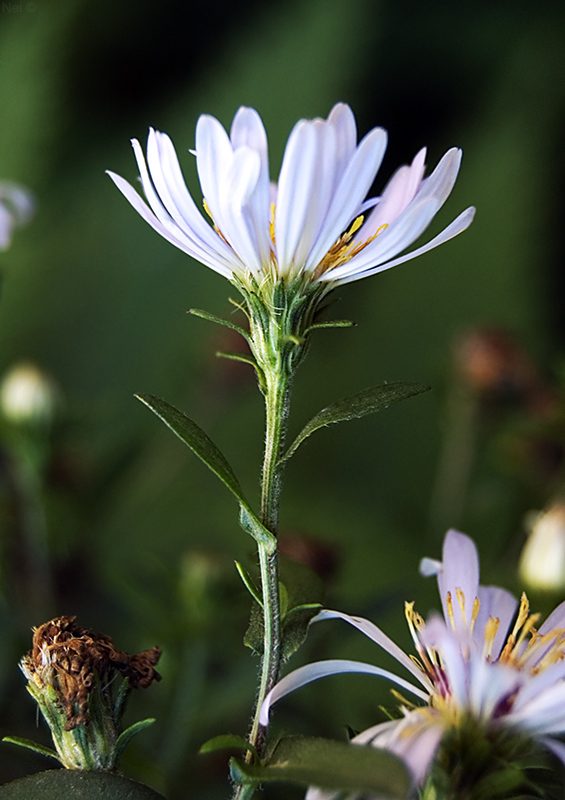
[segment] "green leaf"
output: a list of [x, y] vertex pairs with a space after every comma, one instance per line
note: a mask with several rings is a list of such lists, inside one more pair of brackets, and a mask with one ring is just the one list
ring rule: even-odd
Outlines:
[[123, 731], [119, 736], [116, 742], [114, 753], [115, 755], [115, 763], [118, 764], [125, 749], [133, 737], [151, 725], [155, 722], [155, 718], [147, 718], [147, 719], [136, 722]]
[[209, 468], [220, 479], [242, 504], [247, 505], [239, 482], [231, 466], [223, 454], [202, 429], [193, 421], [182, 412], [163, 400], [148, 394], [134, 395], [155, 413]]
[[341, 319], [343, 320], [335, 320], [324, 322], [314, 324], [310, 326], [305, 330], [304, 335], [305, 336], [314, 330], [322, 329], [339, 328], [346, 328], [353, 327], [357, 324], [350, 320]]
[[316, 414], [306, 425], [298, 435], [278, 464], [281, 464], [292, 456], [305, 439], [318, 429], [329, 425], [365, 416], [387, 407], [393, 403], [419, 394], [430, 390], [430, 387], [418, 383], [396, 382], [367, 389], [355, 395], [338, 400]]
[[192, 315], [234, 330], [242, 336], [249, 342], [249, 333], [236, 324], [203, 310], [193, 308], [188, 310], [188, 313], [192, 314]]
[[259, 758], [256, 748], [244, 738], [237, 735], [225, 734], [214, 737], [203, 744], [198, 753], [206, 754], [220, 750], [233, 749], [248, 751], [252, 753], [258, 764]]
[[[280, 555], [279, 560], [279, 590], [281, 609], [282, 658], [285, 662], [300, 647], [307, 637], [310, 620], [317, 614], [324, 596], [324, 588], [321, 580], [314, 572], [304, 565]], [[263, 608], [253, 604], [251, 611], [250, 622], [244, 638], [245, 645], [261, 656], [263, 649]]]
[[76, 797], [82, 800], [141, 800], [164, 800], [163, 796], [149, 787], [113, 773], [98, 771], [70, 770], [58, 769], [60, 770], [50, 770], [15, 780], [0, 787], [0, 800], [69, 800]]
[[406, 797], [411, 787], [411, 778], [404, 764], [389, 752], [368, 746], [354, 745], [320, 738], [300, 737], [283, 738], [275, 748], [267, 764], [259, 765], [247, 765], [233, 758], [230, 763], [232, 778], [239, 783], [257, 783], [277, 781], [286, 781], [306, 786], [314, 785], [330, 790], [368, 793], [386, 797], [390, 800], [400, 800]]
[[231, 466], [224, 455], [203, 430], [192, 420], [179, 410], [165, 401], [149, 394], [134, 395], [158, 416], [173, 432], [177, 437], [193, 451], [224, 484], [236, 498], [240, 505], [240, 524], [242, 528], [271, 552], [276, 548], [276, 539], [262, 524], [256, 516], [246, 500], [239, 482]]
[[31, 750], [45, 756], [55, 759], [59, 761], [59, 757], [56, 751], [52, 749], [36, 743], [26, 738], [11, 736], [6, 736], [1, 740], [4, 742], [20, 746]]

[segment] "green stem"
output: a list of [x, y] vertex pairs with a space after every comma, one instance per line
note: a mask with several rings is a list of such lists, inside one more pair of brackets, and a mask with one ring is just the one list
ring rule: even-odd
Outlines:
[[[265, 546], [259, 544], [258, 549], [260, 568], [263, 608], [263, 650], [259, 688], [249, 741], [254, 745], [260, 756], [264, 755], [266, 729], [259, 723], [259, 713], [265, 697], [278, 681], [281, 661], [281, 629], [277, 551], [270, 553]], [[265, 393], [266, 417], [266, 430], [261, 491], [261, 521], [270, 532], [277, 535], [281, 484], [281, 473], [278, 464], [282, 451], [290, 398], [290, 381], [278, 370], [268, 382]], [[234, 800], [250, 800], [256, 788], [250, 785], [243, 785], [236, 788]], [[246, 761], [252, 760], [249, 752]]]

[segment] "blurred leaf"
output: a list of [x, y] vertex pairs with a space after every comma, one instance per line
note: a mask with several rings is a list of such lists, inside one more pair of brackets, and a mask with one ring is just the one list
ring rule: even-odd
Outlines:
[[257, 518], [246, 500], [239, 482], [231, 466], [224, 455], [203, 430], [193, 421], [182, 412], [160, 398], [147, 394], [135, 396], [154, 412], [208, 467], [227, 487], [239, 502], [241, 511], [240, 516], [240, 523], [242, 528], [265, 546], [272, 553], [276, 545], [276, 540]]
[[276, 747], [268, 763], [258, 766], [243, 764], [235, 759], [230, 762], [232, 778], [238, 783], [253, 783], [277, 781], [287, 781], [305, 786], [316, 785], [327, 789], [373, 793], [395, 800], [406, 797], [411, 785], [411, 779], [406, 768], [398, 758], [386, 751], [367, 746], [354, 745], [320, 738], [302, 737], [283, 738]]
[[396, 382], [367, 389], [357, 394], [339, 400], [317, 413], [306, 425], [298, 435], [279, 463], [283, 462], [290, 458], [306, 438], [319, 428], [344, 421], [362, 417], [387, 407], [392, 403], [405, 399], [430, 390], [430, 387], [418, 383]]
[[[298, 650], [306, 638], [310, 621], [319, 610], [324, 594], [322, 581], [314, 572], [304, 565], [280, 555], [279, 560], [279, 590], [281, 611], [282, 661], [288, 660], [292, 654]], [[250, 622], [244, 638], [244, 644], [261, 656], [263, 649], [263, 609], [254, 603], [251, 610]]]
[[199, 751], [202, 754], [206, 754], [220, 750], [231, 749], [242, 749], [246, 751], [250, 751], [258, 761], [259, 757], [256, 748], [243, 737], [231, 734], [225, 734], [214, 737], [203, 744]]
[[66, 770], [61, 769], [43, 772], [13, 781], [0, 787], [0, 800], [64, 800], [72, 798], [81, 798], [81, 800], [144, 800], [163, 800], [163, 796], [151, 788], [116, 774], [98, 771]]

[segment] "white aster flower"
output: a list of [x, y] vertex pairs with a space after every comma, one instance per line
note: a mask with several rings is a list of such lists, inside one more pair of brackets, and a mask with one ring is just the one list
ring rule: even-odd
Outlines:
[[14, 229], [25, 225], [32, 217], [35, 205], [31, 193], [24, 186], [8, 181], [0, 181], [0, 251], [5, 250], [10, 246]]
[[399, 255], [423, 233], [452, 190], [460, 167], [461, 150], [450, 148], [429, 177], [424, 178], [426, 150], [422, 148], [410, 166], [403, 166], [395, 173], [380, 197], [366, 199], [385, 152], [387, 135], [381, 127], [371, 130], [358, 144], [355, 117], [347, 104], [337, 103], [326, 119], [301, 120], [294, 126], [286, 146], [278, 183], [270, 184], [267, 139], [262, 121], [255, 109], [243, 107], [235, 114], [229, 135], [216, 118], [204, 114], [197, 122], [195, 157], [205, 208], [211, 220], [211, 225], [200, 212], [186, 186], [172, 141], [165, 133], [150, 129], [145, 158], [138, 140], [132, 141], [146, 201], [121, 177], [109, 171], [110, 177], [138, 213], [163, 237], [183, 251], [230, 280], [260, 279], [265, 275], [289, 279], [306, 276], [308, 280], [336, 285], [353, 281], [400, 264], [439, 245], [466, 229], [474, 217], [474, 208], [468, 208], [430, 242], [405, 255]]
[[[527, 597], [523, 595], [520, 603], [503, 588], [479, 586], [479, 562], [476, 548], [470, 537], [453, 530], [445, 536], [442, 562], [424, 559], [421, 565], [422, 574], [437, 576], [444, 617], [434, 616], [426, 622], [414, 611], [413, 603], [406, 603], [406, 615], [418, 657], [408, 656], [377, 627], [367, 620], [333, 611], [322, 611], [313, 621], [340, 618], [357, 628], [396, 658], [417, 681], [417, 685], [409, 684], [411, 694], [425, 701], [423, 707], [403, 700], [401, 718], [376, 725], [355, 737], [352, 743], [388, 749], [405, 760], [416, 782], [422, 783], [445, 734], [461, 727], [470, 720], [488, 735], [506, 731], [534, 739], [565, 762], [565, 744], [554, 737], [565, 733], [565, 602], [558, 606], [540, 627], [536, 627], [540, 615], [530, 615]], [[370, 672], [384, 676], [406, 690], [407, 681], [386, 670], [357, 662], [323, 661], [305, 666], [284, 677], [267, 697], [262, 709], [262, 723], [267, 725], [270, 705], [290, 692], [320, 677], [343, 672]], [[318, 789], [310, 789], [306, 800], [332, 800], [338, 795]]]

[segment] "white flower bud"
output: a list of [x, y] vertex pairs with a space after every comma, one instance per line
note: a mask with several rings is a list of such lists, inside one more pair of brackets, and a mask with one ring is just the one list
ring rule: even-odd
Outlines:
[[0, 384], [0, 410], [5, 419], [14, 424], [45, 424], [50, 422], [53, 416], [57, 400], [56, 388], [52, 380], [36, 366], [31, 363], [21, 362], [8, 371]]
[[538, 515], [532, 525], [530, 533], [521, 555], [519, 569], [521, 577], [531, 588], [544, 591], [557, 591], [565, 588], [565, 502], [556, 502], [544, 513]]

